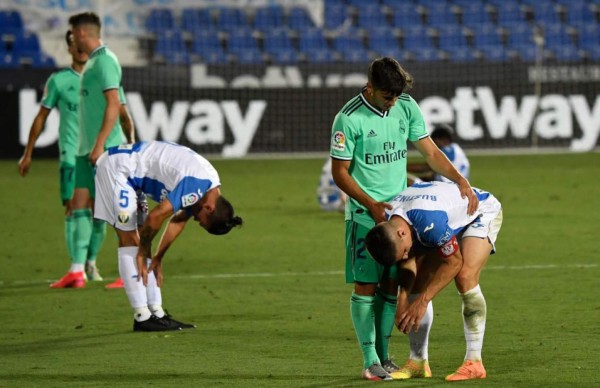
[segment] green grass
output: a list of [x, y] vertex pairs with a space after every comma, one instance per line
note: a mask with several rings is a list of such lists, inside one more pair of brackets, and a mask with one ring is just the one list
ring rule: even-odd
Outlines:
[[[0, 303], [3, 319], [0, 334], [0, 387], [59, 386], [133, 387], [137, 386], [178, 387], [356, 387], [374, 384], [360, 380], [361, 356], [349, 316], [350, 285], [343, 284], [343, 216], [319, 211], [314, 195], [323, 160], [221, 160], [213, 162], [221, 174], [224, 195], [231, 200], [247, 225], [223, 237], [212, 237], [192, 224], [172, 248], [164, 264], [164, 305], [176, 318], [197, 323], [198, 329], [168, 334], [132, 333], [132, 315], [122, 290], [105, 291], [102, 283], [90, 283], [82, 290], [49, 290], [48, 282], [61, 276], [69, 266], [63, 239], [63, 214], [58, 199], [58, 174], [56, 161], [34, 161], [30, 175], [24, 179], [17, 175], [16, 161], [0, 162], [0, 184], [2, 188], [0, 275]], [[600, 211], [600, 153], [580, 154], [472, 157], [472, 184], [494, 193], [504, 204], [504, 224], [497, 243], [498, 253], [491, 257], [481, 282], [489, 308], [484, 354], [489, 379], [462, 386], [521, 387], [571, 386], [587, 387], [598, 386], [597, 368], [600, 357], [600, 269], [598, 265], [598, 223]], [[465, 353], [459, 299], [452, 284], [435, 299], [435, 320], [430, 339], [430, 361], [434, 375], [431, 380], [388, 383], [410, 387], [448, 385], [442, 379], [459, 365]], [[99, 266], [107, 281], [117, 277], [116, 240], [111, 229], [99, 258]], [[409, 354], [406, 336], [394, 333], [390, 351], [400, 363]]]

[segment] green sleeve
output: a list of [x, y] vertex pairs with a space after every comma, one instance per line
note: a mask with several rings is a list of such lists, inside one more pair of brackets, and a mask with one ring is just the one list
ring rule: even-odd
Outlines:
[[99, 78], [102, 90], [105, 91], [111, 89], [119, 89], [121, 86], [121, 74], [120, 69], [118, 63], [114, 59], [107, 55], [99, 57], [100, 62], [99, 67]]
[[49, 109], [53, 109], [57, 105], [59, 98], [59, 94], [54, 77], [52, 74], [48, 79], [44, 89], [44, 94], [42, 98], [41, 105]]
[[409, 130], [408, 139], [413, 142], [420, 140], [428, 135], [422, 113], [419, 106], [413, 98], [409, 96], [410, 98], [410, 102], [408, 106], [410, 114], [409, 119]]
[[121, 85], [119, 88], [119, 98], [121, 105], [126, 105], [127, 103], [127, 102], [123, 87]]
[[348, 116], [340, 112], [336, 116], [332, 128], [332, 132], [330, 150], [330, 155], [339, 159], [350, 160], [352, 159], [354, 151], [355, 143], [353, 127], [352, 123]]

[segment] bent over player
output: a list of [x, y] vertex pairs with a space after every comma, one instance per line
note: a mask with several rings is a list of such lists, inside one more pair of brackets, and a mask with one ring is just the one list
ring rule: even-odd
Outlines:
[[[233, 207], [220, 193], [220, 177], [215, 168], [204, 158], [187, 147], [165, 142], [151, 141], [109, 148], [98, 160], [95, 181], [97, 194], [95, 204], [95, 217], [111, 224], [117, 233], [119, 245], [118, 251], [119, 271], [131, 306], [134, 312], [133, 331], [155, 331], [178, 330], [196, 326], [176, 321], [163, 311], [161, 294], [162, 278], [162, 260], [168, 248], [183, 230], [188, 221], [192, 218], [211, 234], [220, 235], [226, 234], [234, 227], [242, 224], [242, 219], [234, 215]], [[159, 204], [150, 211], [138, 234], [136, 224], [138, 207], [136, 191], [140, 191]], [[151, 257], [151, 243], [165, 221], [170, 216], [170, 220], [163, 234], [156, 255]]]
[[[474, 215], [467, 215], [467, 200], [462, 198], [457, 185], [444, 182], [417, 183], [403, 191], [392, 200], [392, 210], [388, 212], [388, 221], [379, 224], [370, 230], [366, 238], [366, 246], [374, 259], [387, 267], [398, 264], [400, 272], [414, 275], [401, 277], [396, 309], [395, 323], [399, 330], [410, 335], [410, 356], [403, 372], [403, 378], [431, 377], [428, 361], [428, 341], [433, 315], [431, 301], [453, 278], [462, 299], [464, 331], [467, 347], [464, 362], [456, 372], [446, 377], [447, 382], [487, 377], [482, 361], [481, 354], [486, 321], [486, 304], [479, 285], [480, 273], [490, 254], [495, 252], [495, 242], [502, 223], [502, 211], [500, 202], [491, 194], [477, 188], [473, 189], [480, 202]], [[426, 252], [425, 247], [436, 248], [439, 255], [416, 258]]]

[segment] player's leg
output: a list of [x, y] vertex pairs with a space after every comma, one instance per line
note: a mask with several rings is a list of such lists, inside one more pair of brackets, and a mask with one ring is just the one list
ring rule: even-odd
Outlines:
[[472, 379], [485, 378], [486, 373], [482, 360], [482, 349], [485, 331], [487, 310], [486, 302], [479, 284], [480, 274], [487, 261], [489, 256], [494, 250], [494, 244], [502, 223], [502, 211], [494, 213], [491, 221], [484, 215], [482, 222], [475, 222], [466, 229], [461, 240], [461, 251], [463, 258], [463, 266], [454, 280], [462, 301], [463, 326], [466, 343], [466, 352], [463, 364], [458, 368], [456, 372], [446, 377], [447, 381], [456, 381]]
[[[433, 306], [430, 301], [420, 323], [418, 332], [412, 331], [408, 333], [409, 341], [409, 357], [405, 364], [393, 376], [397, 379], [424, 378], [430, 378], [432, 375], [429, 365], [428, 358], [428, 345], [429, 337], [433, 321]], [[441, 263], [435, 251], [427, 251], [424, 255], [418, 258], [415, 263], [416, 271], [416, 276], [411, 293], [408, 298], [409, 303], [414, 301], [421, 293]], [[401, 275], [402, 280], [409, 275]]]
[[75, 186], [71, 203], [73, 224], [74, 228], [73, 235], [73, 255], [70, 269], [66, 275], [58, 281], [49, 286], [53, 288], [84, 287], [85, 283], [84, 269], [91, 232], [91, 210], [88, 206], [89, 200], [89, 192], [80, 179], [85, 182], [84, 176], [87, 172], [86, 162], [89, 165], [89, 161], [84, 157], [77, 157], [75, 169]]
[[89, 194], [89, 201], [88, 205], [90, 209], [92, 209], [91, 231], [86, 258], [86, 271], [89, 280], [99, 281], [103, 280], [96, 265], [97, 261], [97, 256], [104, 242], [106, 235], [106, 224], [104, 221], [93, 218], [93, 214], [95, 194], [94, 172], [91, 164], [88, 164], [90, 168], [85, 177], [85, 186], [88, 190]]
[[370, 380], [390, 380], [391, 376], [383, 369], [375, 348], [376, 334], [374, 311], [375, 296], [380, 276], [380, 271], [375, 261], [369, 256], [365, 246], [365, 241], [364, 237], [370, 228], [352, 221], [346, 221], [346, 283], [354, 283], [354, 289], [350, 301], [350, 311], [353, 324], [363, 357], [363, 378]]
[[377, 354], [387, 372], [391, 374], [399, 369], [390, 357], [389, 352], [389, 343], [393, 331], [396, 312], [396, 308], [398, 287], [397, 270], [395, 266], [390, 267], [382, 267], [383, 273], [379, 286], [376, 290], [374, 308], [375, 318], [376, 340], [375, 346]]

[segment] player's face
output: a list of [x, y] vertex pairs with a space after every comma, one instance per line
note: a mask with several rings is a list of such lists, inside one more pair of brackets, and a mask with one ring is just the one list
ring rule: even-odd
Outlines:
[[86, 30], [83, 26], [79, 26], [77, 27], [72, 27], [71, 29], [72, 35], [72, 39], [77, 49], [82, 51], [83, 53], [85, 50]]
[[78, 48], [73, 39], [72, 39], [70, 44], [68, 50], [72, 57], [73, 62], [75, 62], [79, 64], [84, 64], [87, 62], [88, 58], [88, 54]]
[[371, 102], [376, 107], [382, 111], [389, 111], [395, 104], [398, 98], [398, 96], [392, 93], [372, 88]]
[[410, 257], [409, 253], [412, 247], [412, 235], [410, 229], [406, 224], [396, 230], [396, 261], [400, 261], [409, 259]]

